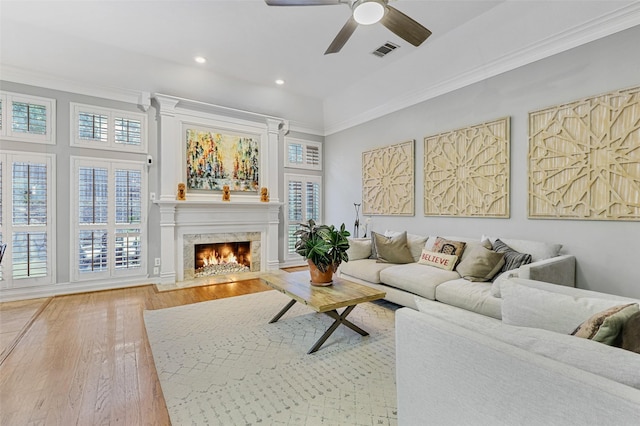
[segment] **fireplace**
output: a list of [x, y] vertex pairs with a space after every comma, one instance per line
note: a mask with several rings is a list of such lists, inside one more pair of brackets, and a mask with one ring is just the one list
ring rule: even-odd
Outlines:
[[197, 244], [194, 247], [194, 277], [200, 277], [251, 271], [251, 255], [250, 251], [251, 241], [238, 241], [232, 242]]
[[261, 270], [261, 245], [262, 233], [258, 232], [223, 232], [215, 233], [184, 234], [182, 239], [183, 247], [183, 279], [187, 280], [215, 275], [234, 274], [245, 272], [256, 272]]

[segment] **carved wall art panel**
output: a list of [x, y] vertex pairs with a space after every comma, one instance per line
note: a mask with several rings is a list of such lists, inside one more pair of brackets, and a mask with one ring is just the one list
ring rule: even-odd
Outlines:
[[509, 116], [493, 121], [427, 137], [424, 141], [424, 216], [489, 217], [509, 218], [510, 138], [510, 125]]
[[363, 190], [362, 197], [363, 215], [395, 215], [414, 216], [414, 140], [406, 142], [366, 151], [362, 155], [362, 172]]
[[579, 219], [588, 220], [640, 220], [640, 86], [589, 98], [529, 113], [529, 218]]

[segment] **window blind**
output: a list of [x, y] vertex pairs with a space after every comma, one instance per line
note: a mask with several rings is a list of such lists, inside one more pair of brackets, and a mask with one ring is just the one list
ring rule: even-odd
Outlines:
[[46, 106], [42, 105], [14, 101], [12, 104], [12, 128], [13, 132], [29, 133], [32, 134], [45, 135], [47, 130], [47, 115]]
[[102, 224], [107, 223], [108, 207], [108, 172], [106, 168], [101, 168], [79, 167], [78, 195], [79, 217], [79, 223], [84, 224]]
[[140, 146], [142, 143], [142, 125], [141, 121], [137, 120], [115, 117], [115, 143], [118, 144]]
[[80, 273], [106, 271], [108, 268], [108, 234], [106, 230], [102, 229], [97, 229], [93, 230], [84, 230], [80, 231], [78, 240], [79, 244], [79, 269]]
[[108, 116], [94, 113], [80, 112], [78, 115], [78, 135], [79, 139], [103, 142], [108, 142]]
[[14, 232], [12, 240], [12, 262], [13, 278], [16, 279], [43, 277], [47, 275], [47, 236], [46, 232]]
[[115, 207], [116, 223], [121, 224], [128, 223], [126, 224], [141, 223], [142, 205], [141, 195], [142, 185], [142, 173], [138, 170], [125, 170], [117, 169], [115, 172], [115, 188], [116, 202]]
[[46, 164], [40, 164], [21, 162], [13, 162], [12, 181], [12, 187], [13, 225], [34, 225], [47, 223], [47, 168]]

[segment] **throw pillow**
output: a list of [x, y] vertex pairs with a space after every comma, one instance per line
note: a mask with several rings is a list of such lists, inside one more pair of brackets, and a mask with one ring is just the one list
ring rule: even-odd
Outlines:
[[371, 254], [369, 258], [372, 259], [377, 259], [378, 255], [376, 247], [376, 240], [375, 235], [382, 235], [372, 231], [370, 235], [371, 241]]
[[433, 252], [446, 254], [450, 255], [454, 255], [460, 258], [465, 249], [466, 243], [461, 241], [448, 240], [438, 236], [431, 250]]
[[621, 348], [627, 350], [638, 353], [640, 354], [640, 312], [637, 312], [631, 316], [623, 326]]
[[423, 249], [422, 253], [418, 262], [419, 264], [437, 267], [438, 268], [451, 271], [454, 267], [457, 261], [458, 257], [454, 255], [450, 255], [442, 253], [438, 253]]
[[[428, 238], [427, 236], [422, 236], [414, 234], [407, 233], [407, 244], [411, 252], [415, 262], [417, 262], [425, 245]], [[391, 237], [399, 235], [401, 232], [398, 231], [386, 230], [384, 234], [387, 237]]]
[[349, 248], [347, 252], [349, 260], [356, 260], [369, 258], [371, 254], [372, 250], [372, 241], [368, 238], [349, 238]]
[[515, 250], [514, 250], [499, 239], [496, 239], [493, 245], [493, 251], [500, 253], [504, 253], [505, 262], [500, 271], [501, 272], [505, 272], [511, 270], [516, 269], [523, 265], [531, 263], [532, 259], [530, 254], [521, 253]]
[[539, 328], [565, 334], [569, 334], [585, 320], [596, 313], [625, 302], [614, 300], [589, 297], [577, 297], [548, 291], [531, 287], [507, 280], [501, 283], [502, 307], [502, 322], [509, 325]]
[[386, 237], [380, 234], [374, 233], [375, 243], [377, 254], [377, 262], [384, 263], [391, 263], [400, 264], [413, 263], [414, 260], [408, 247], [407, 242], [406, 231], [394, 237]]
[[611, 346], [616, 343], [624, 325], [631, 316], [640, 310], [637, 304], [625, 304], [612, 307], [601, 312], [596, 313], [585, 321], [570, 334], [580, 337], [600, 342]]
[[470, 281], [476, 281], [485, 282], [491, 280], [501, 269], [504, 264], [504, 253], [498, 253], [488, 249], [481, 245], [476, 245], [461, 261], [456, 268], [456, 271], [464, 278]]

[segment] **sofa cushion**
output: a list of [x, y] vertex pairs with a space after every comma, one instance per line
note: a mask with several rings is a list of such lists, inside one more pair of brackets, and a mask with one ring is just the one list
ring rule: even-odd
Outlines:
[[372, 242], [370, 238], [348, 238], [349, 244], [349, 248], [347, 251], [348, 257], [350, 261], [353, 260], [365, 259], [370, 257], [372, 252]]
[[435, 300], [439, 301], [445, 304], [458, 307], [473, 312], [497, 319], [501, 319], [501, 299], [491, 296], [491, 283], [482, 282], [472, 283], [462, 278], [445, 282], [437, 286], [436, 291]]
[[639, 311], [638, 304], [625, 304], [618, 305], [597, 313], [593, 315], [585, 321], [575, 330], [571, 334], [575, 336], [589, 339], [609, 345], [614, 345], [618, 340], [619, 336], [621, 339], [621, 334], [623, 327], [629, 318], [634, 314]]
[[454, 255], [450, 255], [446, 254], [433, 252], [423, 248], [421, 256], [417, 263], [423, 265], [430, 266], [450, 271], [453, 269], [458, 259], [458, 257]]
[[540, 328], [565, 334], [569, 334], [576, 329], [579, 325], [593, 314], [620, 304], [620, 301], [597, 298], [577, 297], [556, 293], [518, 284], [511, 281], [506, 281], [501, 284], [502, 306], [502, 319], [505, 324], [528, 327]]
[[[415, 262], [417, 262], [421, 255], [423, 249], [428, 238], [427, 236], [423, 236], [409, 233], [407, 233], [407, 244]], [[401, 233], [401, 231], [396, 231], [386, 230], [384, 235], [388, 237], [397, 235]]]
[[460, 278], [459, 274], [454, 271], [448, 271], [414, 263], [402, 265], [394, 265], [381, 271], [380, 274], [380, 281], [387, 285], [413, 293], [432, 300], [435, 300], [435, 290], [438, 285], [444, 282]]
[[522, 253], [515, 250], [510, 247], [499, 239], [497, 238], [493, 244], [493, 250], [499, 253], [503, 253], [505, 262], [500, 271], [500, 274], [510, 270], [516, 269], [523, 265], [531, 263], [532, 259], [531, 255], [526, 253]]
[[497, 320], [436, 302], [416, 298], [416, 303], [420, 311], [479, 333], [513, 345], [545, 357], [557, 360], [581, 369], [636, 388], [640, 390], [640, 357], [634, 353], [572, 336], [541, 329], [507, 325]]
[[[555, 244], [531, 240], [525, 240], [500, 238], [502, 242], [518, 252], [530, 254], [533, 262], [558, 256], [562, 248], [562, 244]], [[492, 242], [495, 241], [495, 238], [490, 238]]]
[[469, 250], [469, 255], [457, 265], [456, 271], [464, 278], [470, 281], [490, 281], [501, 269], [505, 262], [504, 257], [504, 253], [498, 253], [488, 249], [481, 245], [477, 245]]
[[374, 237], [374, 242], [376, 249], [378, 262], [399, 264], [412, 263], [414, 260], [408, 247], [407, 242], [406, 232], [405, 232], [393, 237], [387, 237], [381, 234], [376, 233], [372, 233]]
[[350, 261], [341, 263], [340, 268], [340, 273], [348, 275], [366, 281], [377, 284], [381, 284], [380, 277], [380, 272], [385, 269], [393, 266], [393, 264], [385, 263], [379, 263], [374, 259], [362, 259], [360, 260]]

